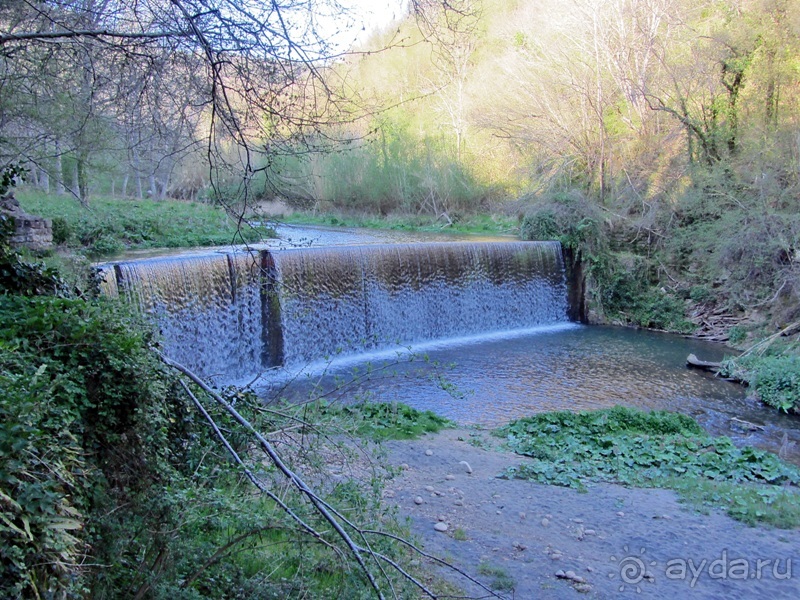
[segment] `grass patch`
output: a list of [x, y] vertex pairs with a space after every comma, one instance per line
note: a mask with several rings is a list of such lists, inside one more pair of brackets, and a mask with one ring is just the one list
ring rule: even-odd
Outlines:
[[302, 212], [296, 212], [282, 218], [283, 222], [295, 224], [367, 228], [409, 231], [504, 235], [519, 235], [519, 224], [515, 218], [502, 215], [477, 214], [455, 218], [452, 224], [436, 219], [429, 215], [403, 215], [395, 214], [383, 217], [365, 214], [361, 215], [357, 214], [348, 215], [340, 214], [318, 214]]
[[250, 243], [274, 236], [274, 230], [264, 227], [251, 227], [245, 223], [240, 224], [215, 205], [192, 202], [169, 200], [158, 201], [95, 197], [88, 208], [82, 206], [72, 197], [50, 195], [31, 190], [20, 189], [15, 194], [25, 212], [53, 219], [54, 243], [80, 250], [90, 256], [107, 256], [129, 249], [188, 247]]
[[492, 578], [488, 586], [495, 590], [506, 591], [514, 590], [515, 585], [515, 580], [503, 569], [483, 562], [478, 565], [478, 573], [484, 576]]
[[354, 404], [331, 404], [319, 402], [314, 404], [306, 418], [315, 421], [321, 418], [339, 427], [356, 435], [377, 441], [390, 440], [415, 439], [427, 433], [435, 433], [445, 428], [454, 427], [454, 423], [430, 411], [420, 411], [402, 403], [380, 403], [362, 402]]
[[503, 476], [584, 489], [587, 482], [608, 482], [640, 487], [658, 487], [674, 489], [694, 503], [722, 507], [733, 517], [751, 524], [766, 523], [779, 527], [794, 527], [800, 524], [800, 469], [784, 462], [771, 453], [749, 447], [737, 448], [728, 437], [709, 437], [695, 421], [685, 415], [656, 411], [648, 413], [633, 409], [616, 407], [592, 412], [550, 412], [518, 420], [498, 430], [514, 452], [533, 458], [532, 462], [507, 469]]

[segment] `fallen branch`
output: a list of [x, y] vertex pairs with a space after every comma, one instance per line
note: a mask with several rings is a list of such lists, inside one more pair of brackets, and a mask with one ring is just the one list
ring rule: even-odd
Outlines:
[[252, 424], [231, 405], [205, 383], [201, 378], [185, 367], [162, 355], [161, 360], [169, 366], [183, 373], [221, 406], [254, 437], [273, 463], [301, 493], [308, 498], [315, 508], [334, 529], [350, 550], [380, 600], [386, 600], [373, 575], [364, 561], [362, 554], [363, 549], [354, 542], [350, 536], [327, 508], [300, 477], [286, 465], [270, 443], [254, 428]]
[[[230, 415], [256, 439], [263, 450], [282, 474], [307, 498], [318, 512], [333, 528], [345, 544], [365, 575], [377, 597], [383, 600], [384, 595], [371, 571], [364, 560], [363, 554], [367, 554], [373, 559], [391, 587], [391, 581], [381, 565], [381, 560], [392, 566], [400, 575], [418, 588], [428, 597], [437, 598], [435, 594], [420, 581], [402, 568], [396, 561], [371, 549], [363, 531], [317, 495], [282, 459], [270, 442], [242, 415], [228, 402], [206, 384], [202, 379], [187, 368], [159, 353], [162, 362], [182, 373], [198, 386]], [[337, 548], [323, 539], [321, 534], [295, 514], [288, 506], [266, 487], [245, 464], [206, 409], [184, 381], [179, 381], [195, 405], [212, 427], [217, 436], [248, 478], [259, 490], [267, 495], [307, 532], [321, 542], [338, 552]], [[361, 536], [367, 547], [357, 544], [344, 528], [343, 524], [349, 526]], [[440, 559], [434, 559], [466, 577], [488, 591], [487, 587], [468, 576], [461, 570]], [[402, 542], [411, 547], [416, 549], [412, 544], [390, 534], [382, 534]], [[398, 596], [392, 589], [393, 597]], [[426, 557], [433, 558], [426, 554], [422, 553]], [[495, 597], [502, 598], [491, 592]]]
[[797, 332], [794, 330], [800, 330], [800, 321], [798, 321], [793, 323], [774, 334], [760, 341], [749, 348], [741, 354], [739, 358], [745, 357], [752, 353], [755, 353], [760, 356], [763, 355], [773, 342], [780, 338], [792, 335]]

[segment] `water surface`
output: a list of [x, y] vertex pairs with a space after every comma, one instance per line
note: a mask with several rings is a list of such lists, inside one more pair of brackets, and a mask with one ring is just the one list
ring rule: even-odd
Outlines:
[[[531, 413], [558, 410], [590, 410], [622, 405], [647, 409], [670, 410], [690, 415], [712, 434], [727, 435], [736, 441], [783, 453], [800, 464], [800, 419], [777, 412], [748, 397], [745, 387], [684, 366], [687, 355], [693, 353], [706, 360], [721, 360], [725, 347], [678, 336], [623, 328], [567, 324], [444, 341], [314, 363], [304, 372], [277, 370], [266, 375], [261, 393], [270, 398], [281, 396], [295, 400], [321, 395], [346, 402], [367, 398], [376, 401], [402, 401], [418, 409], [431, 410], [464, 425], [495, 427]], [[732, 417], [764, 426], [764, 432], [739, 432]]]

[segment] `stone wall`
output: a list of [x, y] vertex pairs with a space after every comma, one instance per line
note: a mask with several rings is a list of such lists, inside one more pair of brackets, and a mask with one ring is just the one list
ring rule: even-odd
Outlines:
[[14, 247], [25, 247], [36, 250], [45, 249], [51, 247], [53, 242], [52, 223], [51, 219], [46, 219], [24, 213], [12, 193], [0, 198], [0, 211], [13, 219], [15, 224], [15, 230], [10, 239], [10, 244]]

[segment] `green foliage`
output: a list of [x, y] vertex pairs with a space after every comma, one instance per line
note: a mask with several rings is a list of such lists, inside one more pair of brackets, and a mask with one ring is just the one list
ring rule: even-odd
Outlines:
[[559, 193], [545, 199], [538, 199], [523, 219], [520, 235], [523, 240], [559, 240], [563, 247], [580, 253], [585, 257], [591, 257], [603, 252], [607, 243], [607, 235], [603, 227], [603, 220], [596, 206], [580, 192], [574, 191], [567, 193]]
[[743, 327], [739, 326], [732, 326], [728, 331], [729, 344], [734, 346], [743, 342], [747, 337], [747, 332]]
[[33, 589], [84, 590], [88, 580], [78, 577], [87, 547], [93, 546], [96, 559], [104, 559], [104, 540], [94, 539], [97, 515], [112, 501], [112, 495], [122, 493], [129, 499], [147, 491], [159, 477], [167, 444], [166, 387], [163, 372], [154, 356], [147, 350], [148, 330], [124, 310], [102, 302], [43, 295], [28, 296], [0, 295], [0, 405], [3, 427], [0, 431], [0, 486], [2, 497], [2, 591], [9, 596], [26, 595]]
[[[717, 504], [726, 506], [732, 516], [752, 520], [771, 520], [778, 526], [793, 527], [800, 523], [800, 495], [796, 489], [800, 482], [800, 469], [783, 462], [773, 454], [750, 447], [737, 448], [727, 437], [710, 437], [689, 417], [676, 413], [654, 411], [649, 413], [621, 407], [590, 412], [560, 412], [546, 413], [518, 420], [498, 430], [498, 434], [505, 437], [510, 448], [517, 453], [532, 458], [531, 462], [506, 470], [505, 476], [582, 489], [589, 481], [603, 481], [635, 486], [676, 488], [676, 482], [682, 482], [679, 490], [688, 492], [694, 485], [725, 484], [725, 493], [720, 495]], [[788, 506], [786, 519], [770, 514], [770, 505], [776, 502]], [[748, 498], [744, 505], [735, 498]]]
[[339, 404], [317, 403], [309, 416], [317, 416], [332, 418], [342, 427], [360, 436], [376, 440], [414, 439], [428, 433], [434, 433], [454, 425], [452, 422], [430, 411], [420, 411], [400, 402], [384, 403], [361, 402], [353, 404]]
[[11, 163], [4, 166], [0, 167], [0, 198], [4, 197], [17, 183], [21, 179], [22, 179], [28, 171], [20, 165]]
[[509, 591], [513, 590], [516, 584], [513, 578], [509, 575], [507, 571], [499, 567], [497, 567], [485, 562], [481, 562], [478, 566], [478, 573], [491, 578], [489, 585], [493, 590]]
[[[279, 192], [296, 208], [328, 207], [345, 212], [367, 212], [373, 215], [406, 214], [431, 216], [435, 219], [445, 215], [454, 222], [479, 210], [483, 201], [493, 193], [489, 187], [481, 183], [472, 170], [455, 156], [452, 149], [438, 137], [423, 136], [411, 130], [408, 123], [387, 119], [374, 125], [374, 134], [363, 140], [356, 140], [324, 152], [308, 156], [303, 160], [296, 157], [282, 157], [271, 161], [269, 173], [265, 175], [270, 182], [281, 182]], [[298, 152], [298, 156], [305, 156], [306, 152]], [[273, 191], [265, 187], [266, 194]]]
[[408, 231], [462, 233], [471, 234], [518, 234], [519, 227], [517, 219], [502, 215], [479, 214], [467, 215], [451, 224], [427, 214], [412, 215], [396, 214], [380, 217], [367, 213], [323, 213], [295, 212], [280, 218], [283, 222], [312, 225], [355, 227]]
[[92, 256], [107, 256], [126, 249], [220, 245], [257, 241], [274, 235], [274, 230], [264, 227], [251, 227], [245, 222], [240, 223], [226, 215], [224, 211], [211, 205], [190, 202], [166, 200], [162, 201], [104, 198], [94, 198], [90, 209], [81, 206], [72, 199], [23, 190], [16, 193], [21, 205], [28, 212], [53, 219], [54, 242], [81, 250]]
[[765, 355], [749, 354], [741, 358], [728, 359], [724, 361], [720, 372], [722, 376], [735, 378], [749, 383], [761, 401], [784, 412], [791, 412], [800, 414], [800, 356], [793, 354]]
[[608, 228], [595, 205], [581, 193], [574, 191], [568, 194], [557, 194], [536, 203], [523, 219], [520, 237], [529, 240], [558, 240], [575, 262], [582, 263], [593, 284], [592, 300], [595, 305], [595, 311], [604, 314], [608, 320], [642, 327], [687, 333], [694, 327], [686, 319], [684, 301], [660, 287], [652, 261], [642, 256], [612, 251]]
[[596, 285], [595, 298], [608, 318], [647, 328], [686, 333], [691, 332], [695, 326], [686, 319], [686, 308], [682, 300], [664, 289], [657, 286], [657, 280], [651, 272], [651, 264], [647, 259], [633, 255], [623, 256], [617, 253], [610, 253], [602, 259], [594, 262], [590, 270]]

